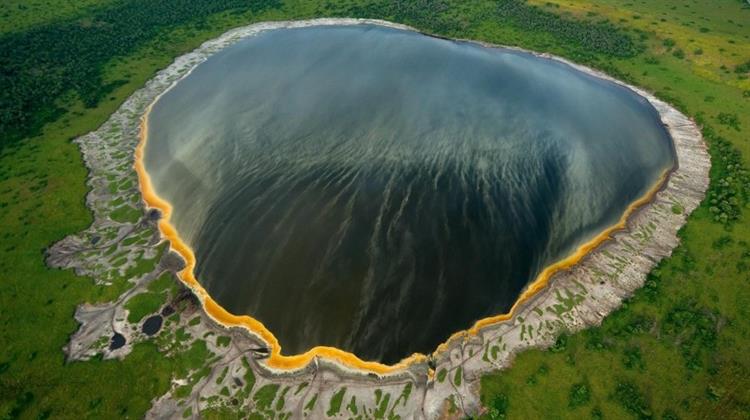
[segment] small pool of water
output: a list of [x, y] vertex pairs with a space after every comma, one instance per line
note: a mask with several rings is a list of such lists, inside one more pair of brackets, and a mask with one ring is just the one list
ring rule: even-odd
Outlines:
[[126, 340], [124, 336], [122, 334], [118, 333], [114, 333], [111, 339], [109, 347], [110, 350], [114, 350], [118, 349], [122, 347], [126, 344]]
[[160, 330], [163, 323], [163, 319], [161, 315], [153, 315], [145, 320], [142, 326], [142, 332], [147, 335], [151, 336], [155, 334]]

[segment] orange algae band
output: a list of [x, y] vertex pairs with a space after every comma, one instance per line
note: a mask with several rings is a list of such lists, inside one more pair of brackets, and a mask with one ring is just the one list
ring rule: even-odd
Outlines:
[[[404, 369], [411, 364], [425, 361], [427, 356], [416, 353], [393, 365], [388, 365], [377, 362], [362, 360], [352, 353], [331, 346], [316, 346], [302, 354], [286, 356], [281, 354], [281, 346], [276, 337], [259, 321], [247, 315], [235, 315], [226, 310], [214, 300], [198, 281], [194, 274], [196, 262], [195, 254], [188, 244], [180, 237], [176, 229], [170, 222], [172, 211], [171, 204], [156, 194], [143, 162], [145, 148], [148, 137], [148, 120], [151, 109], [159, 98], [158, 96], [147, 108], [141, 120], [140, 139], [135, 151], [134, 167], [137, 174], [143, 199], [147, 207], [162, 211], [162, 217], [158, 223], [160, 234], [170, 242], [171, 248], [185, 260], [185, 268], [177, 273], [179, 279], [194, 292], [201, 302], [206, 313], [215, 321], [227, 328], [236, 327], [245, 328], [266, 342], [270, 348], [270, 354], [266, 361], [266, 365], [271, 368], [293, 370], [304, 368], [316, 357], [321, 357], [338, 363], [347, 368], [382, 374], [393, 373]], [[455, 333], [442, 344], [438, 346], [435, 352], [445, 350], [450, 342], [471, 335], [475, 335], [484, 327], [510, 320], [519, 307], [545, 288], [554, 274], [570, 268], [580, 261], [590, 252], [609, 239], [614, 232], [624, 229], [630, 216], [638, 209], [652, 200], [655, 195], [666, 183], [672, 169], [666, 169], [652, 188], [643, 196], [629, 205], [616, 224], [608, 228], [589, 241], [578, 247], [576, 251], [567, 257], [547, 267], [527, 286], [507, 313], [480, 319], [470, 328]]]
[[634, 212], [651, 201], [657, 193], [665, 186], [670, 174], [675, 168], [664, 170], [655, 185], [640, 198], [629, 205], [616, 224], [611, 226], [587, 242], [579, 246], [574, 253], [563, 259], [548, 266], [527, 286], [507, 313], [488, 317], [478, 320], [471, 328], [454, 333], [442, 344], [438, 346], [436, 352], [446, 350], [449, 343], [457, 339], [462, 339], [468, 336], [478, 334], [482, 328], [510, 320], [518, 309], [531, 298], [543, 290], [548, 284], [554, 274], [568, 269], [574, 266], [592, 251], [611, 237], [614, 232], [625, 229], [629, 218]]
[[266, 362], [268, 367], [289, 370], [304, 368], [316, 357], [322, 357], [337, 362], [345, 367], [381, 374], [386, 374], [402, 370], [412, 363], [425, 360], [426, 356], [416, 353], [396, 364], [390, 365], [369, 361], [363, 361], [353, 354], [334, 347], [320, 346], [315, 347], [302, 354], [287, 356], [281, 355], [281, 347], [275, 336], [259, 321], [247, 315], [236, 315], [229, 312], [216, 302], [200, 284], [194, 274], [196, 259], [193, 250], [179, 235], [176, 229], [170, 222], [172, 207], [168, 202], [157, 195], [143, 163], [144, 152], [148, 136], [148, 117], [153, 106], [153, 102], [147, 109], [142, 119], [140, 130], [140, 140], [136, 148], [134, 167], [138, 177], [140, 188], [145, 204], [162, 212], [162, 217], [158, 223], [160, 233], [170, 242], [171, 248], [185, 260], [185, 268], [177, 273], [180, 280], [196, 294], [208, 315], [224, 327], [240, 327], [245, 328], [266, 342], [270, 348], [270, 355]]

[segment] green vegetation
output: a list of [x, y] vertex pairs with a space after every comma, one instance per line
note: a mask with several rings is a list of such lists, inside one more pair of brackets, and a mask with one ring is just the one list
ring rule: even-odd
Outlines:
[[[701, 124], [713, 159], [709, 195], [681, 233], [682, 245], [649, 276], [645, 287], [598, 328], [560, 338], [552, 350], [521, 353], [510, 370], [483, 378], [482, 397], [490, 418], [746, 418], [750, 409], [750, 362], [743, 350], [750, 345], [750, 228], [748, 214], [750, 143], [750, 83], [746, 69], [750, 53], [750, 9], [740, 0], [697, 1], [591, 0], [484, 0], [465, 2], [454, 0], [350, 0], [208, 1], [84, 0], [73, 5], [61, 0], [8, 1], [0, 5], [0, 222], [0, 308], [0, 418], [142, 417], [153, 399], [168, 391], [172, 377], [199, 378], [208, 353], [203, 342], [167, 358], [152, 340], [137, 345], [125, 360], [65, 363], [61, 349], [78, 326], [72, 316], [77, 304], [114, 298], [127, 282], [108, 287], [44, 265], [42, 251], [55, 241], [89, 226], [91, 216], [84, 206], [86, 170], [72, 139], [99, 126], [130, 94], [175, 57], [230, 28], [258, 21], [325, 16], [352, 16], [389, 19], [442, 35], [476, 39], [554, 53], [602, 70], [647, 89], [680, 108]], [[271, 408], [278, 389], [261, 387], [255, 394], [259, 406]], [[168, 286], [169, 277], [151, 283], [156, 294]], [[439, 370], [437, 380], [456, 382], [456, 375]], [[250, 371], [246, 386], [248, 395], [256, 382]], [[304, 404], [308, 412], [317, 402], [316, 394]], [[496, 348], [487, 350], [487, 357], [496, 358]], [[222, 413], [200, 413], [209, 419]]]
[[[0, 253], [0, 268], [3, 273], [0, 283], [0, 322], [5, 326], [0, 333], [0, 418], [141, 418], [154, 398], [168, 391], [172, 377], [186, 377], [185, 366], [197, 361], [196, 369], [205, 363], [205, 355], [196, 358], [185, 352], [168, 357], [158, 351], [155, 342], [138, 343], [124, 361], [96, 359], [80, 363], [65, 363], [62, 348], [78, 327], [73, 315], [76, 305], [85, 302], [99, 302], [113, 299], [125, 290], [128, 282], [119, 280], [112, 286], [98, 286], [90, 279], [77, 277], [73, 272], [49, 269], [44, 263], [42, 251], [54, 242], [89, 225], [92, 217], [84, 205], [86, 171], [76, 145], [68, 140], [96, 128], [116, 109], [123, 100], [175, 57], [193, 48], [201, 42], [250, 19], [247, 15], [207, 16], [211, 23], [224, 22], [200, 31], [184, 27], [162, 33], [144, 46], [121, 59], [108, 62], [104, 71], [105, 84], [129, 74], [129, 82], [113, 90], [106, 99], [92, 108], [85, 108], [80, 100], [61, 105], [59, 117], [39, 128], [37, 136], [19, 140], [0, 151]], [[32, 26], [68, 17], [68, 9], [58, 11], [59, 1], [44, 2], [46, 9], [50, 20], [35, 22]], [[26, 109], [26, 119], [43, 120]], [[4, 29], [15, 25], [17, 20], [3, 21]], [[7, 77], [4, 55], [2, 59], [2, 77]], [[47, 47], [40, 41], [32, 50], [43, 50]], [[1, 44], [8, 45], [8, 35], [3, 34]], [[7, 137], [3, 134], [1, 138], [5, 145]], [[19, 26], [18, 31], [26, 30], [26, 26]]]
[[147, 287], [148, 291], [154, 293], [160, 293], [166, 291], [170, 291], [173, 296], [176, 291], [176, 281], [169, 272], [166, 272], [160, 276], [156, 279], [151, 282]]
[[120, 222], [126, 222], [133, 223], [137, 222], [140, 218], [143, 213], [139, 210], [134, 208], [129, 205], [123, 205], [111, 212], [110, 216], [112, 220]]
[[375, 419], [381, 419], [385, 418], [386, 413], [389, 403], [391, 396], [389, 392], [384, 394], [375, 392], [377, 393], [376, 400], [376, 408], [373, 414]]
[[[747, 81], [726, 70], [742, 64], [749, 55], [750, 26], [743, 24], [742, 16], [750, 16], [750, 10], [737, 2], [632, 2], [609, 0], [594, 2], [576, 1], [535, 2], [538, 8], [582, 21], [607, 19], [621, 27], [632, 27], [646, 48], [632, 59], [599, 58], [607, 71], [652, 91], [694, 117], [701, 124], [712, 155], [711, 183], [707, 199], [681, 232], [682, 245], [648, 277], [646, 284], [624, 307], [606, 319], [601, 327], [561, 338], [551, 351], [531, 351], [520, 355], [511, 370], [483, 378], [482, 401], [488, 406], [488, 418], [539, 418], [554, 412], [556, 418], [746, 418], [750, 412], [750, 395], [745, 391], [750, 383], [750, 364], [740, 350], [749, 344], [748, 306], [750, 302], [748, 267], [747, 219], [750, 184], [747, 166], [750, 150], [745, 127], [750, 121], [750, 104], [743, 92], [748, 89]], [[543, 34], [529, 35], [522, 44], [532, 48], [541, 43], [549, 44]], [[549, 48], [563, 56], [575, 51], [566, 45]], [[545, 376], [533, 374], [543, 365], [549, 371]], [[534, 379], [526, 388], [517, 386], [532, 375]], [[682, 206], [674, 205], [671, 211], [682, 214]], [[687, 52], [700, 50], [700, 54], [675, 53], [679, 49]]]
[[578, 384], [574, 384], [571, 388], [569, 396], [569, 407], [574, 408], [585, 405], [590, 401], [590, 391], [586, 383], [579, 383]]
[[257, 391], [253, 397], [255, 403], [258, 410], [263, 411], [269, 411], [275, 398], [279, 388], [279, 384], [266, 384]]
[[104, 0], [78, 0], [74, 1], [68, 0], [6, 0], [0, 4], [0, 34], [12, 31], [17, 31], [65, 17], [80, 16], [85, 16], [91, 12], [92, 6], [101, 6], [112, 1]]
[[245, 382], [244, 392], [249, 395], [253, 388], [255, 384], [256, 380], [255, 375], [250, 366], [247, 358], [242, 358], [242, 363], [246, 370], [246, 372], [244, 376]]
[[72, 105], [72, 98], [80, 100], [87, 109], [94, 107], [118, 87], [128, 82], [127, 77], [107, 82], [103, 81], [105, 67], [113, 58], [125, 56], [156, 37], [166, 29], [176, 28], [180, 24], [196, 24], [206, 17], [221, 12], [249, 8], [251, 12], [258, 12], [271, 7], [279, 7], [277, 0], [247, 2], [243, 0], [177, 0], [167, 1], [131, 0], [126, 2], [118, 2], [100, 9], [94, 9], [84, 17], [46, 23], [20, 32], [11, 32], [0, 38], [0, 54], [3, 58], [3, 71], [0, 75], [0, 131], [0, 147], [28, 135], [37, 134], [43, 125], [60, 117], [66, 107]]
[[352, 415], [356, 416], [358, 412], [358, 410], [356, 402], [356, 396], [352, 396], [349, 403], [346, 408]]
[[515, 27], [530, 32], [543, 32], [550, 33], [569, 44], [573, 44], [594, 56], [600, 54], [622, 57], [631, 57], [638, 53], [642, 48], [632, 37], [620, 30], [608, 21], [590, 22], [583, 22], [563, 17], [554, 13], [532, 6], [521, 0], [499, 0], [498, 5], [498, 16]]
[[342, 387], [342, 388], [335, 392], [332, 396], [330, 400], [329, 407], [326, 414], [329, 416], [334, 416], [338, 414], [341, 408], [342, 403], [346, 392], [346, 387]]
[[317, 400], [318, 394], [314, 394], [311, 398], [305, 405], [304, 409], [305, 411], [309, 411], [313, 409]]
[[216, 343], [218, 347], [225, 347], [229, 345], [231, 341], [231, 338], [227, 336], [220, 336], [216, 338]]
[[463, 367], [459, 366], [454, 373], [453, 382], [456, 387], [460, 387], [462, 382], [462, 368]]
[[128, 321], [132, 323], [138, 323], [147, 315], [152, 314], [158, 311], [165, 301], [165, 297], [164, 294], [147, 292], [136, 295], [126, 302], [125, 307], [129, 312], [128, 317]]

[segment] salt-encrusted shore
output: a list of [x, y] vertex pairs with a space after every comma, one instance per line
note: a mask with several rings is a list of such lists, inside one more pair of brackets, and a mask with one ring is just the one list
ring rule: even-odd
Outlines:
[[[529, 288], [510, 315], [482, 321], [469, 331], [458, 333], [428, 357], [416, 357], [396, 367], [363, 363], [343, 353], [321, 351], [284, 362], [259, 332], [243, 327], [226, 328], [226, 318], [204, 303], [211, 299], [199, 285], [188, 283], [198, 301], [184, 293], [170, 295], [169, 307], [184, 307], [178, 318], [167, 322], [159, 334], [166, 340], [179, 329], [183, 348], [201, 340], [215, 357], [206, 361], [209, 370], [191, 372], [184, 378], [174, 378], [172, 390], [155, 401], [148, 417], [196, 416], [205, 409], [224, 407], [263, 412], [287, 413], [294, 417], [330, 417], [357, 412], [373, 416], [377, 409], [406, 418], [434, 418], [447, 415], [461, 416], [479, 411], [478, 380], [482, 374], [509, 366], [516, 354], [528, 348], [550, 346], [562, 331], [572, 332], [598, 323], [644, 283], [646, 274], [678, 245], [677, 232], [702, 199], [708, 186], [710, 160], [699, 129], [693, 121], [647, 92], [625, 84], [599, 72], [553, 56], [529, 52], [543, 58], [564, 62], [580, 71], [620, 84], [643, 96], [655, 107], [672, 137], [678, 164], [665, 181], [623, 220], [623, 225], [571, 267], [560, 270]], [[154, 269], [125, 279], [133, 286], [113, 302], [97, 305], [82, 304], [75, 313], [81, 325], [64, 350], [70, 360], [83, 360], [102, 353], [106, 358], [125, 357], [137, 341], [151, 339], [139, 330], [141, 324], [128, 322], [127, 301], [147, 291], [150, 284], [165, 272], [176, 273], [184, 267], [185, 254], [161, 253], [164, 235], [159, 232], [159, 212], [146, 210], [133, 168], [135, 151], [141, 141], [141, 122], [153, 101], [212, 54], [243, 38], [271, 29], [326, 25], [375, 24], [405, 30], [415, 29], [389, 22], [358, 19], [321, 19], [305, 21], [260, 23], [232, 30], [180, 57], [129, 98], [99, 129], [77, 139], [90, 173], [87, 203], [94, 213], [94, 222], [87, 230], [64, 239], [48, 249], [48, 261], [52, 266], [71, 268], [104, 284], [133, 272], [142, 260], [154, 259]], [[139, 221], [124, 221], [113, 215], [127, 205], [145, 215]], [[254, 397], [259, 389], [274, 390], [272, 406], [260, 406]], [[125, 344], [117, 349], [107, 345], [115, 332], [125, 337]], [[201, 319], [197, 323], [190, 320], [192, 312]], [[503, 47], [480, 43], [486, 47]]]

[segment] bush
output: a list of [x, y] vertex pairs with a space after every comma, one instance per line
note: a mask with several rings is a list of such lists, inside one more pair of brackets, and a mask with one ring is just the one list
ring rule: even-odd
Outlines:
[[750, 60], [747, 61], [735, 67], [735, 72], [739, 74], [746, 73], [750, 72]]
[[609, 23], [603, 22], [590, 22], [571, 20], [530, 5], [523, 1], [517, 0], [497, 0], [497, 14], [502, 18], [525, 30], [539, 32], [545, 32], [566, 41], [577, 45], [589, 52], [616, 57], [632, 57], [642, 51], [643, 47], [636, 44], [630, 35]]
[[626, 369], [634, 369], [645, 370], [645, 364], [643, 360], [641, 351], [639, 347], [633, 346], [625, 349], [624, 354], [622, 361]]
[[617, 383], [613, 398], [616, 401], [628, 411], [639, 419], [644, 420], [649, 420], [653, 418], [649, 405], [646, 399], [633, 382], [623, 382]]
[[711, 181], [707, 195], [707, 199], [701, 204], [709, 210], [713, 221], [724, 225], [728, 228], [738, 220], [742, 207], [747, 204], [750, 194], [750, 173], [744, 166], [740, 152], [727, 140], [721, 136], [717, 135], [714, 129], [705, 122], [704, 115], [699, 113], [696, 117], [696, 121], [703, 126], [703, 135], [709, 146], [712, 163], [710, 174]]
[[589, 388], [586, 383], [580, 383], [572, 385], [569, 395], [569, 407], [574, 408], [579, 407], [585, 405], [589, 402], [591, 397]]
[[568, 337], [567, 335], [563, 334], [561, 334], [556, 340], [555, 344], [551, 347], [550, 348], [549, 350], [554, 353], [560, 353], [565, 351], [567, 347]]
[[720, 124], [733, 128], [737, 131], [741, 131], [739, 119], [737, 115], [738, 114], [722, 113], [717, 114], [717, 118]]
[[490, 419], [507, 419], [508, 399], [506, 395], [500, 392], [492, 401], [488, 411], [488, 415]]

